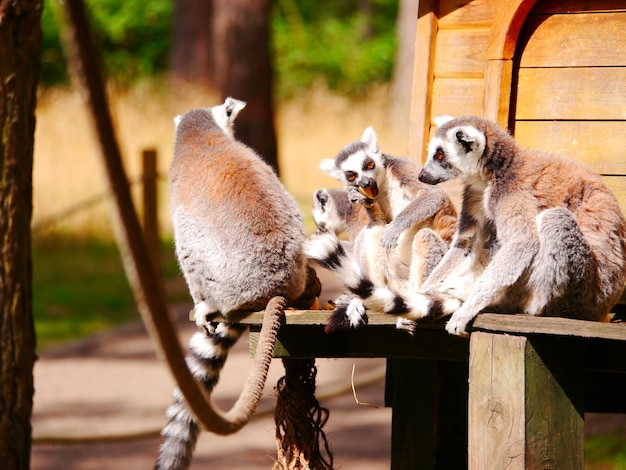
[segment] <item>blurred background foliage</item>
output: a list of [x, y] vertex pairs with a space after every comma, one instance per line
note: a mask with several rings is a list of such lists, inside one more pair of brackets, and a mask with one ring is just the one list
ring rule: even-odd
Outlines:
[[[272, 45], [275, 76], [275, 92], [277, 97], [291, 97], [319, 82], [332, 90], [351, 95], [360, 94], [373, 85], [387, 82], [391, 79], [396, 48], [396, 20], [399, 0], [342, 0], [338, 1], [294, 0], [274, 0], [271, 17]], [[86, 0], [92, 18], [92, 26], [102, 53], [107, 76], [117, 84], [129, 86], [140, 80], [168, 74], [172, 44], [172, 24], [175, 0], [154, 0], [147, 2], [120, 0]], [[66, 59], [62, 49], [60, 8], [57, 0], [45, 0], [43, 19], [43, 31], [41, 85], [47, 88], [57, 85], [69, 84]]]

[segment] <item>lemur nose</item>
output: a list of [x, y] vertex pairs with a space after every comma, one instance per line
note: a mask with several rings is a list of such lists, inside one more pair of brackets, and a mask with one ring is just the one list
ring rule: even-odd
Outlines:
[[370, 178], [365, 177], [360, 180], [359, 185], [360, 187], [367, 188], [373, 186], [375, 182]]

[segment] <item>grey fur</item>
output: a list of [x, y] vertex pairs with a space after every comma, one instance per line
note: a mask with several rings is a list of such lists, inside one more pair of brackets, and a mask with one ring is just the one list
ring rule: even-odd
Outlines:
[[[494, 123], [475, 116], [452, 119], [440, 126], [429, 145], [429, 158], [420, 176], [423, 181], [436, 183], [460, 176], [466, 185], [459, 227], [453, 246], [425, 283], [424, 291], [436, 296], [453, 296], [464, 302], [453, 314], [446, 327], [450, 333], [465, 335], [467, 326], [478, 313], [486, 308], [498, 311], [523, 312], [534, 315], [553, 315], [592, 320], [603, 320], [619, 297], [626, 279], [626, 223], [615, 198], [599, 177], [582, 165], [556, 156], [521, 148], [509, 134]], [[410, 317], [428, 316], [428, 312], [413, 312]]]
[[[376, 134], [371, 127], [365, 130], [360, 141], [349, 143], [333, 159], [322, 160], [321, 168], [345, 184], [349, 199], [353, 204], [365, 206], [370, 219], [368, 227], [361, 232], [355, 240], [353, 250], [344, 256], [328, 251], [339, 245], [336, 241], [320, 239], [332, 237], [327, 234], [311, 238], [306, 245], [307, 254], [338, 274], [348, 289], [356, 296], [369, 295], [369, 291], [364, 294], [359, 288], [363, 283], [386, 287], [397, 292], [417, 289], [443, 255], [454, 232], [456, 213], [447, 193], [442, 188], [434, 188], [419, 181], [417, 167], [408, 160], [385, 155], [378, 146]], [[357, 304], [345, 295], [338, 304], [339, 308], [348, 308]], [[356, 312], [352, 315], [348, 311], [348, 316], [353, 319], [359, 318]], [[349, 266], [356, 266], [357, 272], [352, 271]], [[340, 317], [339, 313], [330, 320]], [[365, 311], [362, 305], [358, 311]], [[335, 257], [339, 262], [333, 263]]]
[[[195, 318], [202, 331], [192, 338], [187, 360], [191, 371], [211, 391], [216, 383], [228, 352], [243, 330], [238, 324], [211, 323], [211, 315], [220, 314], [228, 318], [233, 311], [262, 309], [273, 296], [285, 296], [293, 306], [304, 292], [308, 269], [302, 250], [304, 227], [301, 213], [295, 200], [285, 189], [269, 166], [250, 149], [233, 138], [232, 127], [234, 119], [245, 103], [228, 98], [224, 104], [210, 108], [193, 109], [177, 120], [174, 158], [169, 172], [170, 202], [177, 257], [195, 305]], [[180, 392], [174, 391], [174, 402], [166, 413], [171, 420], [162, 432], [164, 439], [155, 469], [180, 470], [188, 468], [199, 430], [184, 404]]]

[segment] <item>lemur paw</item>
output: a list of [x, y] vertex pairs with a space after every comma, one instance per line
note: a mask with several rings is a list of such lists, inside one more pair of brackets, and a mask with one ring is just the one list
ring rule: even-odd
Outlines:
[[401, 317], [397, 319], [396, 325], [396, 329], [407, 332], [408, 333], [412, 335], [416, 332], [415, 331], [417, 324], [415, 321], [405, 318]]
[[455, 312], [447, 323], [445, 327], [446, 331], [451, 334], [459, 336], [468, 337], [469, 333], [467, 330], [467, 326], [472, 321], [472, 317]]
[[347, 186], [347, 190], [349, 201], [353, 204], [357, 205], [358, 204], [362, 204], [366, 205], [372, 203], [372, 200], [366, 197], [366, 196], [359, 192], [358, 187], [354, 186]]
[[392, 222], [384, 228], [383, 233], [381, 239], [381, 246], [386, 249], [391, 249], [396, 247], [399, 238], [401, 233], [396, 228]]
[[210, 325], [209, 319], [214, 312], [210, 308], [206, 302], [202, 301], [194, 306], [194, 319], [197, 326], [203, 328], [208, 329]]

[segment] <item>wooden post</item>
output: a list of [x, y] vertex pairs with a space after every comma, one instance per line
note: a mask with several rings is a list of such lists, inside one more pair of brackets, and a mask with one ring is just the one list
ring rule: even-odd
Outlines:
[[158, 176], [157, 167], [157, 154], [155, 149], [147, 149], [142, 152], [142, 167], [143, 175], [142, 179], [143, 185], [143, 189], [142, 193], [143, 199], [143, 231], [146, 244], [156, 272], [160, 272], [159, 239], [158, 212], [158, 206], [157, 183]]
[[467, 406], [468, 374], [467, 363], [451, 361], [432, 361], [398, 358], [388, 359], [385, 398], [386, 404], [393, 408], [392, 421], [391, 469], [418, 469], [429, 470], [460, 469], [467, 468]]
[[532, 337], [473, 332], [470, 341], [469, 434], [469, 468], [477, 470], [487, 468], [532, 469], [559, 468], [584, 469], [584, 347], [569, 338], [537, 336]]

